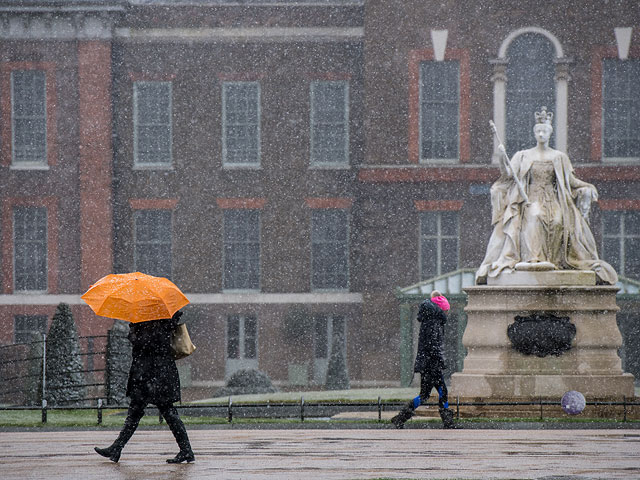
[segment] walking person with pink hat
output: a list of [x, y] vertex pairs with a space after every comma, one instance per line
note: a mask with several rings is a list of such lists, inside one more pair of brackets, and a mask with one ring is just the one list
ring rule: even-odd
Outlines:
[[435, 290], [431, 293], [431, 298], [424, 301], [420, 304], [417, 319], [420, 324], [417, 353], [413, 371], [421, 374], [421, 383], [420, 394], [403, 407], [399, 413], [391, 419], [396, 428], [403, 428], [405, 423], [413, 416], [417, 407], [423, 403], [426, 403], [433, 389], [437, 389], [439, 396], [439, 412], [445, 428], [456, 428], [453, 419], [453, 413], [448, 407], [448, 393], [443, 374], [445, 366], [443, 350], [444, 327], [450, 307], [448, 300], [439, 291]]

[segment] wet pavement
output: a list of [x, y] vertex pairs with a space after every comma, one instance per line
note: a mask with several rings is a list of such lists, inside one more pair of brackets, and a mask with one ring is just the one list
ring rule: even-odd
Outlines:
[[226, 429], [193, 429], [189, 431], [197, 460], [194, 464], [167, 465], [165, 459], [176, 454], [177, 448], [169, 430], [139, 430], [124, 450], [120, 462], [116, 465], [93, 452], [93, 446], [109, 446], [118, 432], [111, 430], [67, 431], [0, 432], [0, 479], [129, 480], [145, 479], [164, 480], [217, 479], [294, 480], [312, 479], [333, 480], [392, 478], [397, 479], [572, 479], [640, 479], [640, 429], [561, 430], [533, 430], [347, 429], [334, 430], [322, 429], [270, 429], [256, 430]]

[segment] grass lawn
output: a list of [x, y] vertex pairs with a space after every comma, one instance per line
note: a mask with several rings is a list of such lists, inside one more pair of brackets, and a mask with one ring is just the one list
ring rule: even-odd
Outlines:
[[[286, 403], [299, 404], [302, 397], [306, 403], [325, 402], [365, 403], [376, 404], [379, 398], [383, 403], [404, 402], [418, 394], [417, 388], [371, 388], [331, 391], [279, 392], [269, 394], [241, 395], [232, 397], [233, 404], [237, 406], [243, 404]], [[40, 409], [32, 410], [0, 410], [0, 428], [61, 427], [98, 427], [97, 410], [47, 410], [47, 424], [42, 423]], [[471, 424], [483, 422], [494, 422], [501, 425], [510, 422], [549, 423], [592, 423], [617, 422], [622, 420], [615, 418], [588, 418], [580, 416], [573, 417], [551, 418], [546, 416], [542, 418], [469, 418], [461, 419], [466, 423]], [[299, 419], [291, 418], [242, 418], [237, 414], [233, 420], [233, 424], [290, 424], [293, 428], [301, 423]], [[220, 417], [180, 415], [186, 425], [227, 425], [226, 412], [221, 411]], [[120, 409], [103, 409], [101, 427], [120, 428], [124, 421], [126, 410]], [[317, 419], [306, 417], [305, 423], [343, 424], [364, 423], [378, 423], [377, 418], [347, 419]], [[227, 405], [229, 397], [215, 397], [182, 404], [183, 408], [192, 405]], [[159, 422], [157, 415], [146, 415], [140, 423], [144, 426], [158, 426]], [[439, 422], [439, 419], [415, 417], [411, 422]], [[639, 420], [628, 420], [636, 424]]]
[[[342, 390], [291, 392], [280, 392], [265, 394], [242, 395], [232, 396], [233, 403], [253, 403], [278, 402], [299, 403], [302, 396], [305, 402], [348, 402], [353, 403], [360, 402], [373, 403], [377, 402], [379, 397], [383, 402], [405, 402], [414, 397], [419, 393], [419, 388], [375, 388]], [[191, 402], [193, 404], [227, 404], [229, 397], [215, 397]]]

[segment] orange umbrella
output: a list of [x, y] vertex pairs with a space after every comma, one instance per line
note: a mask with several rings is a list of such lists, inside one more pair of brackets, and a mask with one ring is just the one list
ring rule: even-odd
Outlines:
[[171, 318], [175, 312], [190, 302], [174, 283], [165, 278], [148, 275], [138, 272], [123, 274], [111, 274], [102, 278], [90, 287], [81, 297], [92, 309], [98, 315], [123, 320], [135, 323], [159, 319]]

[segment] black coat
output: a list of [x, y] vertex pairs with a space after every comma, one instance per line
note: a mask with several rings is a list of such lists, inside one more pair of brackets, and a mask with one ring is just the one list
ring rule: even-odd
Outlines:
[[177, 320], [165, 319], [137, 323], [131, 325], [128, 337], [132, 344], [132, 362], [129, 375], [126, 395], [133, 401], [151, 403], [156, 405], [173, 403], [181, 400], [180, 391], [180, 381], [171, 346], [171, 340], [172, 334], [177, 324]]
[[429, 299], [421, 302], [418, 313], [417, 319], [420, 324], [417, 353], [413, 372], [437, 374], [441, 374], [445, 367], [443, 352], [444, 326], [447, 319], [446, 313], [437, 305]]

